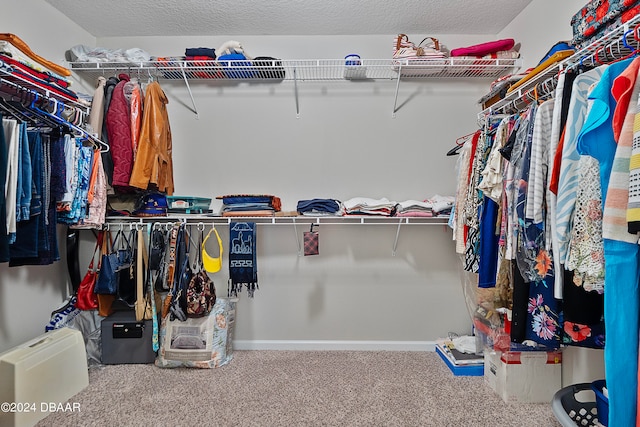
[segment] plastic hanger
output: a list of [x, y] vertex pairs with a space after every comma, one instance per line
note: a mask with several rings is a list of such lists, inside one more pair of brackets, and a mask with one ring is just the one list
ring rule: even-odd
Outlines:
[[629, 34], [633, 34], [635, 40], [638, 42], [638, 31], [640, 27], [640, 24], [632, 29], [629, 30], [625, 32], [622, 38], [622, 42], [624, 47], [631, 51], [632, 52], [628, 55], [630, 56], [635, 55], [637, 52], [637, 48], [630, 45], [627, 39], [627, 38]]
[[[37, 94], [36, 94], [30, 108], [34, 109], [44, 115], [53, 119], [63, 126], [65, 126], [76, 132], [76, 134], [83, 138], [85, 140], [91, 143], [101, 152], [109, 152], [109, 146], [83, 129], [71, 123], [54, 113], [54, 114], [48, 112], [36, 106], [36, 102], [39, 98]], [[52, 99], [52, 103], [51, 107], [59, 114], [61, 114], [61, 109], [62, 103]]]
[[472, 132], [474, 133], [467, 134], [457, 138], [455, 142], [456, 145], [446, 153], [446, 156], [450, 156], [457, 155], [464, 145], [476, 132]]

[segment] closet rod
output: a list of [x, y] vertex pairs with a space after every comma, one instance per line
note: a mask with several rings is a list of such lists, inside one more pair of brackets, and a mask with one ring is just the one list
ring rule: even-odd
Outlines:
[[380, 225], [384, 226], [395, 225], [438, 225], [442, 226], [448, 223], [449, 218], [444, 216], [438, 217], [365, 217], [361, 216], [349, 217], [247, 217], [216, 217], [196, 216], [191, 218], [187, 217], [150, 217], [125, 219], [121, 218], [113, 219], [107, 218], [104, 227], [137, 227], [149, 224], [179, 224], [196, 225], [200, 224], [227, 225], [233, 222], [254, 222], [258, 225], [273, 225], [280, 226], [285, 225], [289, 226], [293, 224], [300, 225], [308, 225], [312, 224], [323, 225]]
[[[560, 74], [583, 65], [591, 65], [600, 64], [603, 59], [610, 62], [635, 54], [640, 45], [640, 15], [637, 15], [626, 23], [606, 34], [584, 47], [567, 58], [549, 67], [514, 92], [508, 94], [502, 99], [478, 114], [478, 123], [484, 116], [500, 113], [518, 112], [525, 108], [533, 102], [537, 102], [548, 98], [554, 94]], [[628, 40], [629, 35], [633, 35], [632, 41]]]

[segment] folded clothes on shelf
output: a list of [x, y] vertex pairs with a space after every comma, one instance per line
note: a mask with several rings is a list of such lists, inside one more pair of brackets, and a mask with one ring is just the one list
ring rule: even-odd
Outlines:
[[357, 197], [344, 201], [343, 203], [345, 215], [369, 215], [392, 216], [395, 214], [396, 208], [396, 202], [388, 200], [387, 198], [375, 199], [363, 197]]
[[431, 217], [441, 215], [446, 215], [450, 213], [456, 198], [452, 196], [444, 196], [436, 195], [422, 201], [412, 200], [408, 200], [398, 203], [396, 207], [396, 216], [403, 217]]
[[258, 216], [271, 215], [281, 210], [281, 201], [279, 197], [271, 195], [259, 194], [234, 194], [230, 195], [218, 196], [217, 199], [222, 200], [223, 204], [220, 212], [224, 216]]
[[308, 200], [300, 200], [297, 204], [297, 211], [304, 215], [333, 215], [340, 214], [341, 204], [338, 200], [330, 199], [315, 198]]

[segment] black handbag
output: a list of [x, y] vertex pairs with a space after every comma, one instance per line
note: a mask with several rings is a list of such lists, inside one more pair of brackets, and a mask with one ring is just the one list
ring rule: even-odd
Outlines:
[[127, 308], [131, 308], [135, 306], [136, 296], [136, 263], [137, 241], [137, 233], [132, 229], [129, 234], [129, 238], [124, 238], [121, 246], [118, 252], [119, 268], [117, 272], [117, 297], [115, 301], [117, 305], [124, 304]]
[[266, 79], [270, 79], [283, 80], [285, 77], [285, 71], [282, 65], [282, 61], [276, 58], [265, 56], [261, 56], [253, 58], [253, 64], [255, 68], [255, 73], [258, 78]]
[[177, 319], [183, 321], [187, 319], [187, 287], [193, 275], [189, 259], [189, 234], [184, 224], [182, 224], [178, 232], [176, 247], [176, 271], [173, 289], [171, 291], [172, 296], [170, 310], [172, 320]]

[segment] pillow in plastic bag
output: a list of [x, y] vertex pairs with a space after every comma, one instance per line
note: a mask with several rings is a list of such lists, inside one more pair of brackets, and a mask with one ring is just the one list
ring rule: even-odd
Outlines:
[[198, 318], [187, 318], [184, 322], [176, 319], [171, 320], [171, 315], [167, 315], [162, 321], [159, 335], [160, 347], [155, 363], [159, 367], [164, 368], [187, 367], [208, 369], [224, 366], [233, 359], [233, 336], [237, 298], [217, 298], [212, 310], [207, 316]]

